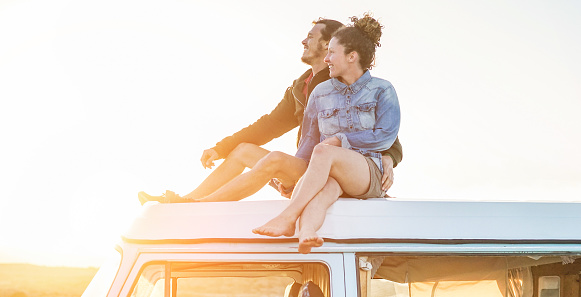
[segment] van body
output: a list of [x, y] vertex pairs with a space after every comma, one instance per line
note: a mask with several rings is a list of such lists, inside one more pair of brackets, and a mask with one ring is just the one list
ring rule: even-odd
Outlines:
[[[192, 296], [208, 297], [237, 296], [299, 296], [298, 290], [307, 290], [307, 284], [314, 286], [326, 297], [378, 296], [391, 297], [446, 296], [581, 297], [579, 278], [581, 271], [581, 203], [420, 201], [401, 199], [374, 199], [362, 200], [341, 198], [328, 211], [324, 224], [318, 233], [325, 241], [322, 247], [314, 248], [310, 254], [299, 254], [297, 237], [269, 237], [252, 234], [252, 229], [265, 223], [283, 210], [290, 201], [284, 200], [162, 204], [154, 202], [145, 203], [141, 213], [124, 234], [108, 262], [103, 265], [82, 297], [129, 296], [149, 297]], [[320, 296], [312, 292], [299, 293], [304, 296]]]

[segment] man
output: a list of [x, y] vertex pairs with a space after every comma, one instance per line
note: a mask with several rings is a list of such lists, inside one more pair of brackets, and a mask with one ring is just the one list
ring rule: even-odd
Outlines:
[[[284, 196], [288, 196], [294, 185], [306, 170], [307, 164], [304, 160], [279, 152], [270, 152], [260, 146], [282, 135], [298, 126], [300, 136], [304, 110], [307, 104], [308, 97], [316, 85], [329, 79], [329, 69], [324, 60], [329, 42], [333, 33], [343, 26], [339, 21], [320, 19], [312, 23], [313, 27], [303, 41], [304, 51], [301, 60], [312, 68], [301, 75], [286, 91], [282, 100], [271, 113], [262, 117], [253, 124], [218, 142], [215, 147], [205, 150], [201, 158], [202, 165], [206, 168], [213, 168], [214, 161], [225, 158], [224, 162], [219, 166], [192, 192], [181, 197], [168, 190], [164, 196], [151, 196], [141, 191], [138, 196], [142, 204], [148, 201], [178, 202], [213, 201], [236, 201], [254, 194], [273, 178], [274, 184]], [[397, 138], [395, 142], [389, 150], [382, 152], [384, 172], [382, 179], [382, 190], [387, 191], [393, 183], [393, 168], [402, 160], [402, 148]], [[249, 172], [242, 174], [245, 168], [252, 168]]]

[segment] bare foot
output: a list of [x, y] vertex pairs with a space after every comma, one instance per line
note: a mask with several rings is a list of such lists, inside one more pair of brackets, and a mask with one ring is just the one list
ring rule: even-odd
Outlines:
[[311, 249], [314, 247], [319, 247], [323, 245], [324, 241], [315, 231], [311, 229], [306, 229], [308, 230], [301, 230], [299, 234], [299, 244], [298, 251], [301, 253], [306, 254], [310, 253]]
[[295, 231], [296, 224], [296, 220], [294, 220], [279, 215], [260, 227], [253, 229], [252, 232], [256, 234], [264, 235], [273, 237], [284, 236], [282, 235], [289, 237], [294, 235]]

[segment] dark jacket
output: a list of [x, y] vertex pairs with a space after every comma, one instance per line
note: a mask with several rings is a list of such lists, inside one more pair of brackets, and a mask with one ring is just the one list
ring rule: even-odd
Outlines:
[[[302, 91], [304, 87], [305, 80], [311, 73], [310, 69], [293, 82], [291, 86], [287, 88], [283, 98], [271, 113], [263, 116], [249, 126], [221, 140], [213, 149], [218, 153], [221, 158], [225, 158], [235, 147], [241, 143], [251, 143], [259, 146], [267, 143], [273, 139], [281, 136], [296, 127], [302, 125], [305, 107], [306, 109], [307, 100]], [[390, 155], [394, 162], [394, 167], [402, 161], [402, 147], [397, 137], [394, 143], [387, 151], [382, 152], [383, 155]], [[308, 95], [320, 83], [329, 79], [329, 69], [326, 67], [314, 76], [308, 86]], [[297, 146], [301, 133], [301, 127], [299, 127], [297, 138]]]

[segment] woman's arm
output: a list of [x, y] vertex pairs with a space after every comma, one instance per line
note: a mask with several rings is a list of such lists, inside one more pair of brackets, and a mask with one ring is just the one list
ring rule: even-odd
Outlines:
[[309, 99], [303, 120], [301, 135], [299, 146], [297, 152], [295, 156], [309, 162], [314, 148], [320, 141], [320, 134], [318, 124], [318, 120], [315, 100], [311, 100], [313, 96], [312, 93], [310, 99]]

